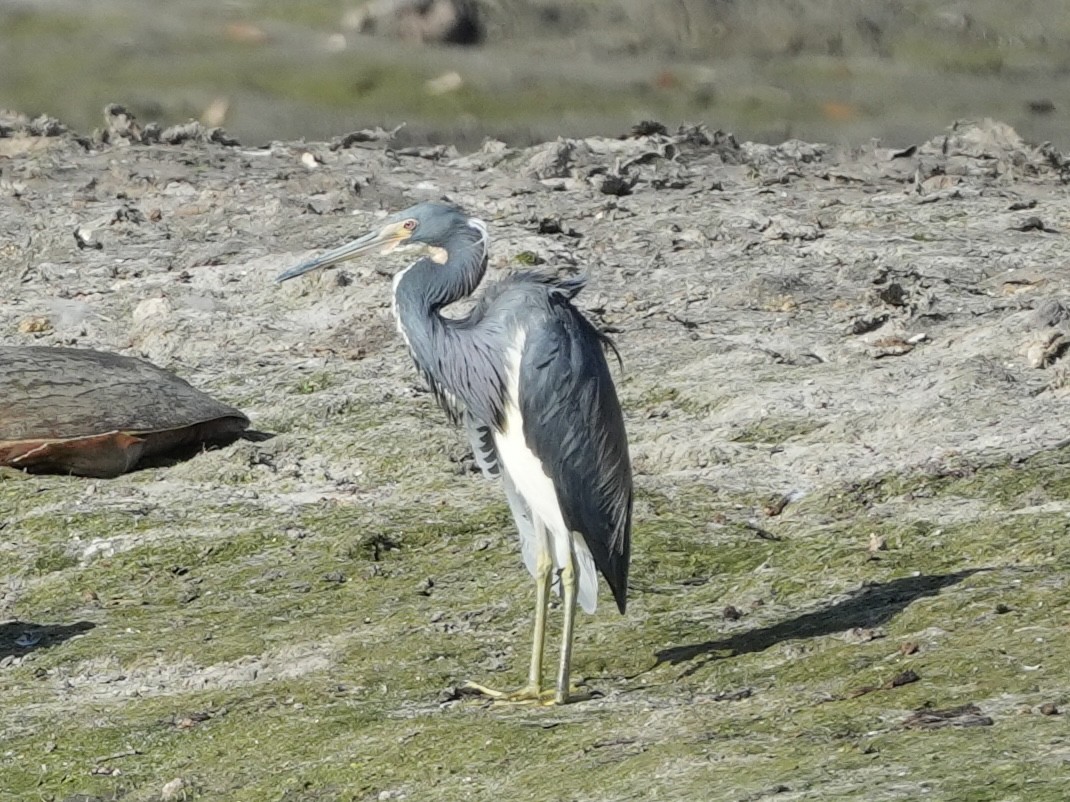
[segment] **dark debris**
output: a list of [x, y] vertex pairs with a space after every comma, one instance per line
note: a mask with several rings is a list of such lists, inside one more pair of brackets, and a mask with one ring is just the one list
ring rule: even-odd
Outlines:
[[917, 711], [903, 721], [902, 727], [909, 729], [917, 729], [930, 730], [948, 727], [963, 727], [990, 726], [994, 724], [994, 720], [990, 717], [983, 714], [980, 708], [973, 703], [941, 710], [937, 710], [924, 708]]

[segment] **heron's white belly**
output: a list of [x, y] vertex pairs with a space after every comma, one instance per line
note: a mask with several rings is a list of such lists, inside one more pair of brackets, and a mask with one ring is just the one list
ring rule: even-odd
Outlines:
[[[522, 331], [507, 356], [507, 388], [504, 421], [501, 431], [495, 431], [495, 446], [502, 465], [535, 518], [540, 520], [546, 528], [554, 568], [560, 570], [575, 556], [575, 567], [579, 581], [578, 599], [581, 606], [588, 614], [597, 608], [597, 573], [592, 556], [582, 537], [572, 535], [565, 523], [554, 485], [538, 456], [529, 448], [524, 433], [523, 420], [518, 404], [519, 392], [519, 367], [524, 341]], [[539, 544], [523, 543], [525, 554], [534, 554]], [[522, 537], [531, 536], [520, 527]], [[527, 559], [529, 570], [533, 570], [533, 563]]]
[[534, 515], [538, 517], [549, 530], [554, 548], [554, 562], [557, 567], [563, 566], [567, 560], [567, 540], [559, 536], [567, 534], [568, 530], [565, 524], [553, 483], [545, 471], [540, 460], [527, 445], [523, 433], [523, 424], [519, 410], [514, 404], [508, 404], [505, 413], [505, 423], [502, 431], [496, 433], [495, 443], [499, 458], [515, 484], [518, 491]]

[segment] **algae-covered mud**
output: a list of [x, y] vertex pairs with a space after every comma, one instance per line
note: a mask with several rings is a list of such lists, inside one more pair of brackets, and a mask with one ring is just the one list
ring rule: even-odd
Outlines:
[[[1070, 704], [1068, 362], [1070, 264], [1067, 162], [1055, 148], [1029, 145], [1005, 124], [961, 121], [901, 149], [846, 149], [796, 140], [764, 146], [700, 128], [645, 127], [621, 138], [564, 139], [524, 149], [493, 142], [465, 157], [449, 146], [405, 147], [374, 129], [332, 141], [247, 147], [199, 127], [163, 131], [110, 109], [107, 137], [69, 133], [54, 119], [0, 118], [0, 343], [91, 347], [146, 358], [248, 414], [258, 435], [184, 461], [105, 480], [0, 473], [0, 800], [764, 800], [1063, 800], [1070, 751], [1063, 710]], [[626, 618], [606, 604], [579, 619], [573, 671], [595, 698], [563, 707], [495, 707], [457, 693], [464, 680], [519, 686], [525, 675], [533, 596], [500, 489], [476, 474], [462, 436], [449, 428], [414, 374], [389, 315], [395, 254], [277, 287], [279, 270], [368, 229], [385, 209], [448, 196], [488, 222], [492, 237], [490, 280], [520, 266], [591, 277], [579, 303], [614, 336], [625, 363], [617, 378], [632, 443], [637, 492], [632, 582]]]

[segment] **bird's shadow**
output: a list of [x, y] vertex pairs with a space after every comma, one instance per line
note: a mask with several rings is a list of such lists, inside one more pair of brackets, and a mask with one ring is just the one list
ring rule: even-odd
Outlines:
[[12, 655], [20, 657], [29, 653], [57, 645], [71, 638], [95, 628], [96, 624], [88, 621], [80, 621], [70, 624], [41, 624], [23, 621], [0, 622], [0, 660]]
[[708, 662], [717, 659], [762, 651], [784, 641], [817, 637], [859, 628], [872, 628], [887, 622], [919, 598], [935, 595], [977, 573], [991, 569], [979, 568], [946, 574], [903, 577], [884, 583], [864, 586], [845, 599], [812, 612], [806, 613], [769, 626], [743, 632], [724, 638], [671, 647], [655, 653], [655, 667], [666, 663], [674, 665], [699, 660], [684, 673], [692, 674]]

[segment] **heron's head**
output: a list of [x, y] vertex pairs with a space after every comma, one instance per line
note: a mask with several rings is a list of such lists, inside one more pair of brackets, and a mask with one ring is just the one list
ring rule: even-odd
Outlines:
[[468, 218], [458, 207], [440, 203], [424, 202], [389, 216], [379, 228], [352, 241], [284, 271], [276, 278], [277, 282], [285, 281], [316, 269], [329, 267], [372, 252], [388, 253], [399, 247], [421, 247], [430, 251], [433, 259], [444, 261], [445, 247], [456, 234], [468, 225]]

